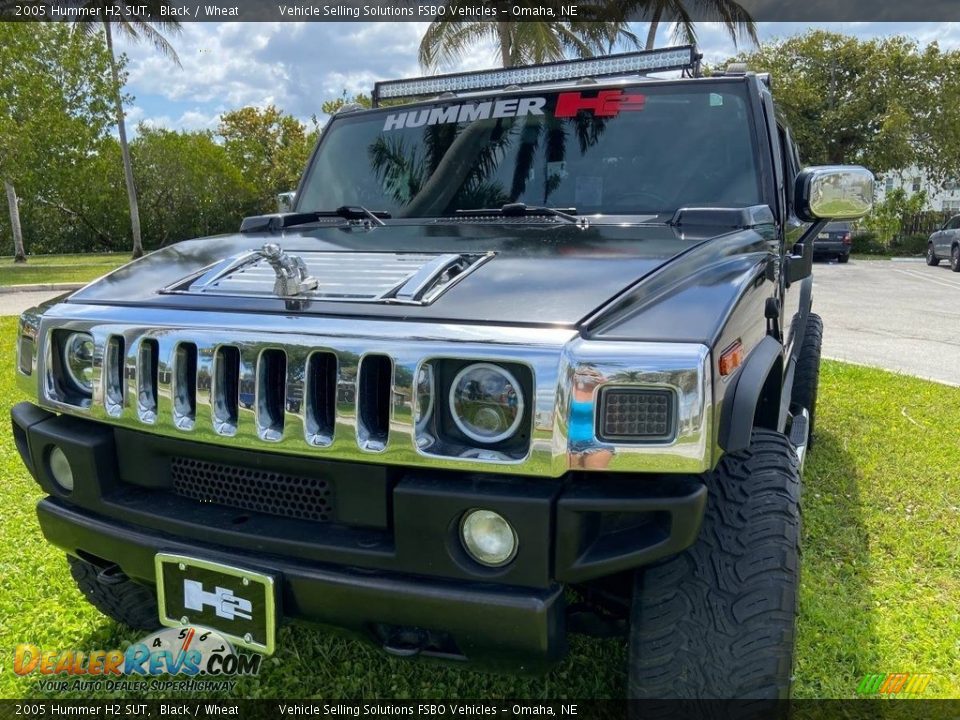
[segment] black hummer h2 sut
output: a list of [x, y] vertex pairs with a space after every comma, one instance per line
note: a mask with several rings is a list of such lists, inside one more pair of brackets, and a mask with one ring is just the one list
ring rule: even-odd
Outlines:
[[[628, 692], [635, 697], [782, 697], [789, 692], [797, 595], [800, 473], [814, 424], [822, 322], [811, 311], [812, 244], [826, 220], [859, 217], [872, 205], [872, 176], [861, 167], [800, 168], [798, 153], [772, 102], [768, 77], [746, 73], [699, 78], [696, 50], [689, 47], [532, 67], [381, 83], [374, 92], [380, 108], [343, 110], [326, 127], [288, 212], [245, 219], [239, 234], [183, 242], [136, 261], [59, 301], [24, 313], [19, 326], [18, 379], [37, 401], [13, 409], [14, 438], [24, 461], [46, 493], [37, 510], [46, 539], [66, 551], [72, 573], [87, 599], [117, 621], [141, 628], [195, 624], [215, 628], [241, 646], [272, 652], [277, 623], [304, 620], [352, 629], [393, 655], [459, 659], [493, 670], [538, 669], [563, 656], [568, 632], [624, 633], [630, 645]], [[683, 77], [663, 80], [649, 73], [673, 69]], [[431, 97], [401, 106], [397, 98]]]

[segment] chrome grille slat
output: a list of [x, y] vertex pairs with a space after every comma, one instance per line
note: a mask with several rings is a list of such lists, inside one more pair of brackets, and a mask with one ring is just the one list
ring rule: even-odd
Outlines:
[[139, 388], [138, 357], [140, 350], [140, 344], [138, 340], [131, 341], [128, 337], [125, 343], [126, 357], [124, 358], [125, 392], [124, 408], [120, 417], [136, 417], [139, 412]]
[[125, 384], [126, 380], [124, 369], [125, 353], [124, 340], [122, 335], [111, 334], [107, 339], [103, 361], [103, 394], [105, 409], [109, 415], [117, 417], [122, 414], [125, 403]]
[[362, 450], [370, 452], [381, 452], [386, 448], [390, 434], [390, 422], [394, 413], [392, 398], [394, 391], [394, 370], [391, 358], [382, 354], [368, 354], [360, 360], [357, 387], [357, 438]]
[[215, 348], [213, 345], [197, 343], [195, 387], [195, 425], [202, 427], [213, 427], [213, 369]]
[[285, 434], [289, 438], [305, 439], [304, 415], [305, 411], [305, 390], [308, 349], [297, 346], [293, 346], [286, 349], [286, 364], [284, 396]]
[[136, 345], [137, 349], [136, 354], [132, 359], [136, 378], [136, 403], [138, 419], [143, 423], [154, 424], [157, 418], [159, 389], [158, 366], [159, 354], [155, 339], [143, 336]]
[[157, 392], [156, 428], [161, 429], [177, 429], [174, 418], [173, 377], [174, 354], [178, 339], [167, 333], [160, 333], [155, 338], [158, 347]]
[[256, 369], [261, 346], [257, 344], [236, 342], [240, 349], [239, 372], [238, 416], [236, 432], [237, 439], [248, 444], [258, 444], [259, 439], [256, 422]]
[[210, 401], [214, 431], [219, 435], [230, 437], [235, 436], [237, 429], [239, 405], [239, 371], [240, 363], [239, 350], [232, 346], [223, 345], [215, 349], [212, 368], [212, 383]]
[[284, 438], [285, 422], [286, 377], [287, 357], [283, 349], [269, 348], [262, 351], [259, 355], [256, 370], [256, 402], [255, 411], [258, 437], [262, 440], [270, 442], [279, 442]]
[[196, 422], [197, 390], [197, 377], [198, 373], [197, 348], [196, 344], [189, 342], [180, 342], [175, 345], [172, 357], [171, 370], [171, 395], [174, 425], [180, 430], [189, 431], [193, 430]]
[[335, 425], [336, 399], [338, 380], [338, 366], [336, 354], [328, 351], [318, 351], [309, 354], [304, 386], [304, 419], [306, 439], [309, 444], [316, 447], [327, 447], [332, 443]]

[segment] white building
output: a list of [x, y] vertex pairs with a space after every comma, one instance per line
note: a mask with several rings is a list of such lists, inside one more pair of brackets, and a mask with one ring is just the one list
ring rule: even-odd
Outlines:
[[906, 193], [908, 197], [922, 190], [926, 192], [927, 201], [925, 209], [933, 211], [960, 212], [960, 180], [948, 181], [942, 185], [933, 181], [923, 172], [916, 168], [909, 168], [902, 171], [888, 173], [885, 178], [877, 183], [876, 192], [876, 202], [882, 201], [886, 193], [896, 188], [902, 188]]

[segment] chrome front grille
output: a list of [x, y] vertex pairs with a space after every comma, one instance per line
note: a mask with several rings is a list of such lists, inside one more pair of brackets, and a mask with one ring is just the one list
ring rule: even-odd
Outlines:
[[[139, 308], [128, 311], [65, 304], [44, 316], [39, 332], [38, 370], [32, 378], [20, 373], [21, 382], [34, 381], [43, 407], [139, 431], [234, 448], [373, 463], [557, 477], [580, 464], [567, 438], [571, 396], [569, 392], [580, 372], [605, 375], [610, 383], [671, 388], [678, 400], [678, 435], [669, 444], [619, 447], [597, 441], [596, 446], [611, 450], [607, 470], [626, 472], [668, 468], [676, 472], [699, 472], [710, 467], [712, 450], [709, 351], [702, 345], [584, 341], [571, 329], [426, 324], [285, 315], [247, 315]], [[422, 364], [444, 359], [523, 364], [529, 368], [533, 383], [529, 450], [521, 458], [505, 459], [474, 452], [453, 457], [429, 451], [415, 424], [417, 394], [412, 386]], [[51, 353], [54, 332], [85, 331], [94, 337], [93, 398], [88, 407], [73, 406], [58, 396]]]

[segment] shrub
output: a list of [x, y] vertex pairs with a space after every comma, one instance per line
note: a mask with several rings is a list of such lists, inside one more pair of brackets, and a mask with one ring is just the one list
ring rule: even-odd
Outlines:
[[891, 245], [891, 251], [893, 255], [908, 256], [924, 255], [928, 242], [928, 236], [923, 234], [911, 234], [896, 238]]
[[880, 255], [887, 254], [889, 251], [885, 244], [879, 240], [875, 232], [868, 230], [854, 231], [852, 239], [851, 251], [855, 254], [870, 255]]

